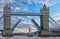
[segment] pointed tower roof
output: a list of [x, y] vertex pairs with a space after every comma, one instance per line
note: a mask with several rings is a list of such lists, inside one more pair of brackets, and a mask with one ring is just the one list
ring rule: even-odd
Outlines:
[[8, 3], [7, 2], [4, 6], [5, 9], [10, 9], [10, 7]]
[[43, 9], [46, 9], [46, 4], [44, 4]]

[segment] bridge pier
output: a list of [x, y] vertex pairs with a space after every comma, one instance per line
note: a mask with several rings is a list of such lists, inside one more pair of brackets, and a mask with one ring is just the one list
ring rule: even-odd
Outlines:
[[13, 30], [11, 28], [11, 18], [10, 11], [10, 7], [6, 4], [3, 9], [4, 15], [4, 28], [2, 34], [2, 36], [13, 36]]
[[44, 27], [43, 26], [43, 15], [40, 15], [40, 20], [41, 31], [39, 31], [38, 34], [38, 36], [41, 36], [41, 32], [42, 31]]
[[13, 36], [13, 32], [12, 34], [13, 30], [9, 29], [10, 30], [6, 29], [4, 31], [3, 29], [2, 36]]

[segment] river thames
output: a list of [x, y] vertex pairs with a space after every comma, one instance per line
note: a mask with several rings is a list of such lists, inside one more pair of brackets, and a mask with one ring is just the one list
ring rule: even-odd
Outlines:
[[35, 36], [31, 37], [23, 36], [18, 36], [8, 37], [4, 37], [0, 36], [0, 39], [60, 39], [60, 37], [39, 37]]

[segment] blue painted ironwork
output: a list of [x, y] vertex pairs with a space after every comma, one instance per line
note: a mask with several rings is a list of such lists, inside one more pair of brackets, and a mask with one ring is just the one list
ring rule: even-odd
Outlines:
[[[55, 20], [53, 20], [53, 18], [50, 17], [51, 20], [48, 21], [51, 23], [52, 25], [60, 28], [60, 26], [59, 25], [56, 25], [57, 23]], [[52, 32], [60, 32], [60, 30], [52, 30]], [[53, 24], [52, 22], [54, 22]], [[52, 21], [51, 21], [52, 20]]]
[[18, 24], [21, 20], [21, 18], [12, 28], [12, 30], [14, 30]]
[[0, 20], [4, 17], [3, 15], [1, 18], [0, 16]]
[[41, 13], [37, 13], [27, 12], [11, 12], [11, 15], [14, 16], [38, 16], [43, 15]]
[[52, 25], [56, 27], [56, 23], [55, 25], [52, 21], [49, 20], [49, 21]]
[[38, 30], [39, 31], [43, 30], [42, 29], [35, 21], [34, 19], [31, 19], [32, 22]]
[[60, 30], [52, 30], [52, 32], [60, 32]]
[[55, 25], [60, 27], [60, 26], [53, 18], [49, 16], [51, 20], [55, 23]]

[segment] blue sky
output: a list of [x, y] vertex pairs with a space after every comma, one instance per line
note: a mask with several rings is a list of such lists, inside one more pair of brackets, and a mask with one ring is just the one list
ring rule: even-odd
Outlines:
[[[10, 3], [9, 4], [11, 8], [11, 11], [16, 12], [22, 12], [20, 11], [25, 12], [31, 12], [40, 13], [40, 10], [43, 6], [43, 4], [47, 4], [45, 5], [50, 8], [49, 12], [50, 10], [50, 15], [52, 18], [53, 16], [55, 20], [60, 19], [60, 0], [8, 0], [10, 1], [6, 0], [0, 0], [0, 18], [3, 14], [3, 8], [6, 3]], [[12, 19], [12, 25], [14, 25], [17, 21], [18, 20], [21, 18], [22, 18], [22, 22], [21, 20], [22, 23], [19, 23], [18, 26], [20, 26], [22, 24], [26, 24], [27, 26], [27, 23], [30, 27], [31, 23], [33, 25], [30, 20], [31, 19], [35, 19], [35, 20], [39, 25], [40, 23], [38, 22], [41, 22], [37, 20], [40, 20], [38, 16], [31, 16], [33, 17], [29, 16], [24, 16], [26, 17], [20, 16], [22, 17], [18, 16], [13, 16]], [[1, 25], [3, 24], [2, 20], [3, 22], [3, 18], [0, 22], [0, 26]], [[57, 17], [57, 18], [56, 19], [56, 17]], [[15, 19], [17, 20], [14, 20]], [[28, 20], [28, 21], [27, 22], [27, 20]], [[2, 22], [2, 23], [1, 24], [1, 22]]]

